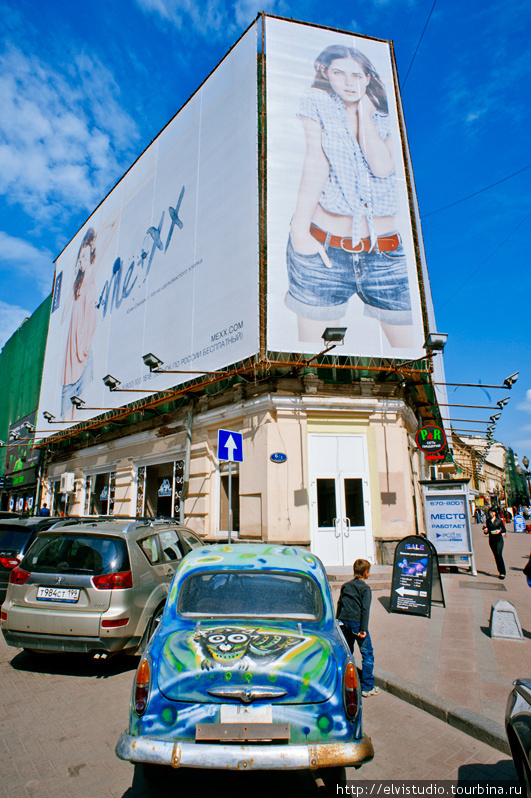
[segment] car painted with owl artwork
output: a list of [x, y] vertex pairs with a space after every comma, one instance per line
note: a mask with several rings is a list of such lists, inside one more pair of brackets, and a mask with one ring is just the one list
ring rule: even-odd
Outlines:
[[238, 543], [208, 546], [187, 555], [176, 572], [161, 622], [141, 659], [133, 685], [129, 728], [121, 737], [115, 749], [119, 758], [142, 764], [148, 780], [162, 774], [160, 766], [243, 770], [310, 769], [357, 767], [373, 758], [372, 740], [363, 733], [360, 691], [355, 664], [335, 617], [331, 594], [323, 564], [304, 548]]

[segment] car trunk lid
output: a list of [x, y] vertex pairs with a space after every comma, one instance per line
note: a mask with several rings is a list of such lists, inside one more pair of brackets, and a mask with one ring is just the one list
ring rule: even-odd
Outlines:
[[326, 636], [309, 633], [297, 624], [284, 624], [228, 621], [221, 623], [206, 622], [196, 625], [195, 629], [170, 632], [164, 640], [159, 661], [158, 687], [166, 698], [173, 700], [207, 703], [270, 701], [282, 703], [314, 703], [328, 700], [335, 690], [337, 678], [337, 662], [330, 643]]

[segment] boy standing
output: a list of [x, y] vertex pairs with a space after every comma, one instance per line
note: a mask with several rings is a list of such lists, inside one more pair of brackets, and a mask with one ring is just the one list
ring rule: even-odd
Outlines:
[[354, 579], [344, 584], [341, 589], [337, 607], [336, 617], [353, 637], [352, 644], [352, 652], [354, 648], [354, 640], [357, 640], [362, 659], [361, 684], [363, 697], [376, 695], [381, 692], [379, 688], [374, 686], [374, 677], [373, 673], [374, 659], [373, 649], [368, 629], [371, 599], [371, 591], [366, 582], [370, 574], [370, 563], [364, 559], [357, 559], [353, 565]]

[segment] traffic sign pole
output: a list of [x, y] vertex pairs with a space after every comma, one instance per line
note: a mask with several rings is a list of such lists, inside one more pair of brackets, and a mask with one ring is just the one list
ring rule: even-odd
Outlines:
[[228, 543], [231, 543], [233, 524], [232, 497], [232, 462], [243, 462], [243, 438], [242, 433], [220, 429], [218, 432], [218, 461], [228, 461]]
[[228, 544], [231, 545], [232, 521], [232, 472], [231, 467], [232, 463], [229, 459], [228, 482]]

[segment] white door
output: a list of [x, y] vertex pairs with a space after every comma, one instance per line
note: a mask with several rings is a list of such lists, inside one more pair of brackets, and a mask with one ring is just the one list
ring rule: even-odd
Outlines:
[[326, 565], [349, 566], [359, 557], [373, 562], [373, 546], [367, 454], [365, 436], [347, 435], [324, 435], [316, 434], [309, 436], [310, 481], [311, 493], [311, 534], [312, 550]]

